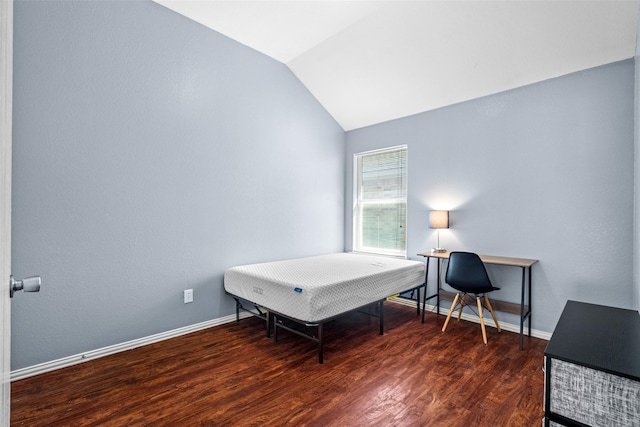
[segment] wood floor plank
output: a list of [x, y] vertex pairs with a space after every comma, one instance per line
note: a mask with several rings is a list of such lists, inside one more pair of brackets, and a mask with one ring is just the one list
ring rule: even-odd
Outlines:
[[264, 322], [251, 318], [219, 326], [12, 383], [11, 425], [18, 426], [178, 425], [185, 426], [470, 426], [539, 426], [543, 415], [543, 374], [541, 370], [546, 341], [525, 337], [525, 351], [518, 350], [519, 335], [487, 327], [488, 345], [482, 344], [480, 325], [453, 319], [445, 333], [440, 332], [445, 316], [429, 313], [423, 325], [413, 308], [388, 302], [385, 306], [385, 335], [378, 335], [377, 319], [358, 313], [349, 314], [326, 325], [325, 362], [318, 365], [316, 344], [282, 330], [278, 344], [264, 336]]

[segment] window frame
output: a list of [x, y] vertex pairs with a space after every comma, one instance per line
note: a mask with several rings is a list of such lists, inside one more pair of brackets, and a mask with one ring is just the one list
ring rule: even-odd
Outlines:
[[[396, 146], [356, 153], [353, 154], [353, 199], [352, 224], [353, 224], [352, 251], [357, 252], [397, 257], [406, 259], [407, 255], [407, 239], [408, 235], [407, 231], [408, 201], [408, 149], [407, 145], [398, 145]], [[404, 197], [361, 200], [362, 178], [362, 160], [365, 156], [397, 151], [404, 150], [405, 154], [405, 161], [404, 172], [402, 176], [404, 180]], [[389, 249], [377, 247], [363, 246], [363, 239], [362, 224], [363, 220], [362, 215], [363, 210], [366, 205], [395, 204], [399, 203], [404, 204], [404, 247], [401, 249]]]

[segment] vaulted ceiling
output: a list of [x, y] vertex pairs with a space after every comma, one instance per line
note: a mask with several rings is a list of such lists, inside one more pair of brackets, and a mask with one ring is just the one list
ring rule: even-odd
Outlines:
[[154, 0], [159, 3], [212, 29], [286, 64], [346, 131], [434, 109], [635, 56], [639, 0], [501, 1], [465, 0], [400, 0], [390, 1], [344, 0], [232, 1], [210, 0]]

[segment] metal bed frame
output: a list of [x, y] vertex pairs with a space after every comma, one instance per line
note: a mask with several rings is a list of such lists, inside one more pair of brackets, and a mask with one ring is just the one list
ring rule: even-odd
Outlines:
[[[379, 318], [379, 334], [384, 335], [384, 302], [397, 297], [416, 301], [416, 309], [418, 317], [421, 313], [420, 302], [420, 289], [424, 287], [423, 292], [427, 292], [426, 282], [420, 285], [392, 295], [385, 298], [330, 317], [317, 322], [306, 322], [268, 309], [255, 303], [230, 294], [236, 302], [236, 321], [240, 322], [240, 312], [243, 311], [266, 322], [266, 335], [269, 339], [271, 335], [271, 329], [273, 326], [274, 337], [274, 341], [278, 342], [278, 329], [283, 329], [305, 338], [312, 340], [318, 344], [318, 361], [321, 365], [324, 360], [323, 354], [324, 346], [324, 324], [334, 320], [351, 312], [357, 311], [371, 316]], [[375, 304], [377, 313], [364, 312], [362, 310]], [[253, 306], [254, 310], [246, 308], [242, 305], [242, 300], [246, 301]], [[307, 330], [303, 331], [290, 325], [293, 324]], [[410, 295], [404, 296], [409, 293]]]

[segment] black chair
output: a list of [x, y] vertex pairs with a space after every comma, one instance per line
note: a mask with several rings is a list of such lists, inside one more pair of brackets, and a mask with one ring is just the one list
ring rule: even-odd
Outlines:
[[459, 292], [456, 295], [441, 332], [444, 332], [459, 301], [460, 307], [458, 317], [459, 322], [467, 293], [473, 294], [476, 298], [478, 313], [482, 330], [484, 344], [487, 345], [487, 339], [483, 316], [483, 308], [487, 308], [492, 316], [499, 333], [501, 330], [492, 308], [491, 304], [486, 294], [492, 291], [501, 289], [492, 286], [492, 285], [483, 262], [477, 254], [466, 252], [451, 252], [449, 258], [445, 279], [446, 283]]

